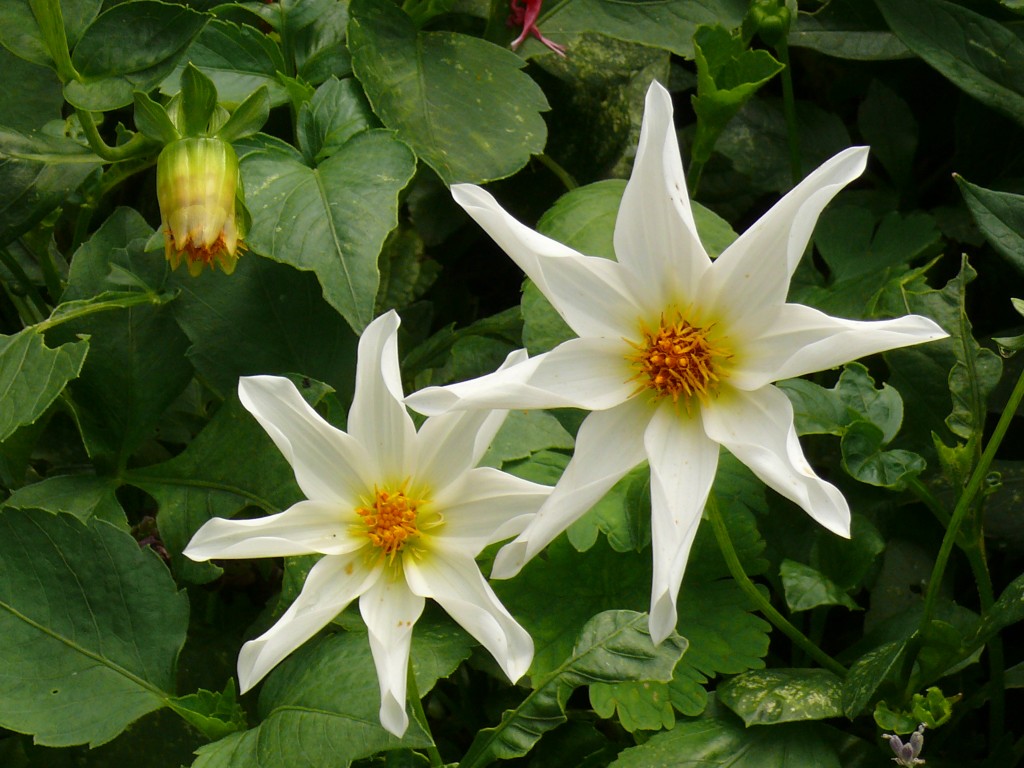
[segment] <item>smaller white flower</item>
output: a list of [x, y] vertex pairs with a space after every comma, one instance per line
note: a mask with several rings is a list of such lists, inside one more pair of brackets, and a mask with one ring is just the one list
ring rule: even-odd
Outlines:
[[[241, 402], [255, 416], [293, 468], [297, 483], [308, 498], [279, 514], [252, 520], [211, 519], [196, 533], [184, 553], [194, 560], [323, 554], [311, 570], [299, 596], [269, 631], [244, 645], [237, 660], [241, 692], [249, 690], [275, 666], [358, 598], [380, 684], [382, 726], [399, 737], [407, 730], [406, 687], [412, 631], [428, 597], [435, 600], [491, 653], [513, 683], [527, 671], [533, 656], [533, 640], [500, 603], [474, 561], [485, 546], [520, 533], [552, 489], [477, 464], [505, 418], [505, 411], [478, 411], [427, 418], [418, 433], [402, 401], [397, 349], [398, 315], [390, 311], [368, 325], [359, 342], [355, 393], [345, 433], [328, 424], [307, 404], [290, 380], [271, 376], [245, 377], [238, 382]], [[524, 359], [514, 352], [505, 365]]]

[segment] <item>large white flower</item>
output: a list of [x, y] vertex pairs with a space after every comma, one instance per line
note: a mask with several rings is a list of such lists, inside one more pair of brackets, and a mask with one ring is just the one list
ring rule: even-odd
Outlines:
[[[391, 311], [372, 322], [360, 338], [354, 398], [345, 433], [326, 423], [305, 401], [290, 380], [271, 376], [243, 377], [238, 384], [241, 402], [254, 415], [292, 466], [297, 483], [307, 498], [279, 514], [252, 520], [211, 519], [194, 536], [184, 553], [195, 560], [323, 554], [310, 572], [299, 596], [270, 630], [243, 646], [237, 664], [242, 693], [251, 688], [285, 657], [321, 629], [358, 596], [381, 689], [380, 723], [397, 736], [407, 730], [406, 685], [412, 631], [428, 597], [435, 600], [491, 653], [513, 682], [527, 671], [533, 656], [533, 640], [499, 602], [473, 560], [486, 545], [519, 534], [552, 490], [491, 468], [475, 468], [505, 417], [505, 412], [478, 411], [428, 418], [418, 433], [403, 403], [397, 351], [398, 316]], [[508, 364], [526, 358], [515, 352]]]
[[651, 470], [653, 577], [649, 630], [657, 642], [675, 629], [677, 597], [687, 559], [716, 471], [720, 445], [727, 448], [767, 484], [835, 533], [849, 537], [850, 512], [840, 491], [814, 474], [796, 438], [791, 403], [771, 382], [836, 366], [857, 357], [947, 336], [932, 320], [915, 315], [872, 323], [838, 319], [803, 305], [785, 303], [790, 280], [822, 209], [840, 189], [864, 171], [868, 148], [851, 148], [830, 159], [784, 197], [712, 263], [699, 239], [687, 194], [668, 92], [655, 82], [649, 89], [635, 164], [620, 205], [613, 237], [617, 261], [585, 256], [526, 227], [507, 214], [487, 192], [473, 185], [453, 185], [453, 197], [528, 275], [578, 336], [549, 352], [479, 379], [415, 392], [405, 402], [427, 415], [473, 408], [579, 408], [591, 410], [578, 432], [575, 453], [555, 490], [526, 529], [500, 551], [491, 576], [510, 577], [605, 494], [629, 470], [647, 459]]

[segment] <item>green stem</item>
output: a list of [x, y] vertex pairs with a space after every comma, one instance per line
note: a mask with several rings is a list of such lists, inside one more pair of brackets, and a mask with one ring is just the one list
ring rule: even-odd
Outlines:
[[776, 51], [779, 61], [783, 64], [784, 68], [781, 74], [782, 81], [784, 113], [787, 126], [788, 146], [792, 182], [795, 187], [802, 180], [802, 167], [797, 119], [789, 53], [787, 40], [783, 38], [776, 47]]
[[545, 153], [535, 155], [539, 162], [547, 168], [558, 178], [568, 191], [574, 190], [578, 187], [578, 183], [571, 174], [570, 174], [559, 164], [555, 160]]
[[411, 661], [409, 662], [407, 676], [407, 697], [412, 706], [414, 715], [429, 736], [430, 744], [426, 749], [431, 768], [443, 768], [444, 764], [437, 747], [426, 716], [419, 693]]
[[985, 447], [980, 459], [958, 501], [940, 547], [927, 589], [920, 625], [920, 635], [927, 635], [935, 609], [945, 569], [959, 533], [960, 528], [967, 517], [986, 477], [995, 455], [1024, 396], [1024, 371], [1022, 371], [988, 443]]
[[58, 76], [63, 83], [81, 78], [72, 63], [59, 0], [30, 0], [29, 4], [38, 24], [49, 53], [55, 64]]
[[713, 495], [708, 498], [706, 509], [707, 515], [711, 521], [718, 544], [731, 574], [742, 590], [754, 603], [758, 609], [773, 625], [787, 636], [809, 656], [821, 665], [841, 677], [845, 677], [847, 670], [818, 647], [776, 610], [746, 574], [731, 540], [726, 524], [719, 511], [716, 500]]
[[905, 479], [908, 488], [914, 493], [918, 500], [925, 504], [933, 514], [944, 527], [948, 527], [950, 520], [950, 516], [943, 505], [925, 484], [921, 482], [919, 478], [914, 476]]
[[[1001, 639], [997, 633], [988, 643], [988, 657], [990, 678], [989, 723], [989, 743], [991, 752], [1004, 734], [1005, 708], [1004, 653]], [[983, 616], [989, 613], [995, 601], [994, 592], [984, 550], [984, 538], [979, 534], [974, 545], [965, 548], [969, 563], [976, 582]]]
[[[50, 313], [46, 303], [13, 255], [5, 247], [0, 247], [0, 262], [10, 272], [20, 285], [22, 295], [29, 298], [33, 311], [31, 316], [25, 317], [23, 311], [19, 311], [26, 326], [30, 325]], [[15, 295], [8, 284], [8, 292]]]
[[107, 145], [100, 135], [92, 115], [88, 110], [75, 109], [90, 147], [96, 155], [107, 162], [116, 162], [138, 157], [153, 152], [156, 145], [142, 134], [138, 132], [125, 144], [114, 147]]

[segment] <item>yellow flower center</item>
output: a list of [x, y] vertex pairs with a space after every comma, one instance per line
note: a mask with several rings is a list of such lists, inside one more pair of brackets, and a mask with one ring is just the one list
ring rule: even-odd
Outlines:
[[411, 543], [420, 533], [417, 523], [417, 507], [425, 501], [409, 498], [406, 494], [404, 488], [394, 491], [379, 488], [375, 488], [374, 500], [365, 507], [360, 507], [355, 510], [362, 518], [366, 528], [366, 532], [372, 544], [380, 549], [382, 553], [392, 559], [407, 543]]
[[641, 324], [642, 342], [628, 342], [637, 352], [626, 357], [637, 373], [631, 379], [641, 381], [637, 393], [650, 389], [658, 397], [670, 397], [675, 404], [682, 399], [689, 411], [692, 398], [696, 397], [705, 404], [710, 395], [715, 393], [722, 378], [727, 375], [721, 364], [732, 356], [728, 349], [710, 338], [714, 323], [705, 327], [693, 325], [676, 309], [670, 313], [663, 313], [658, 327], [653, 330]]

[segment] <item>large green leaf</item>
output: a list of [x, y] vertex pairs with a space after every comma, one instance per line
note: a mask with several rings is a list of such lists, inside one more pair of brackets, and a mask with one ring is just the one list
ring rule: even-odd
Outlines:
[[742, 717], [746, 726], [763, 725], [840, 717], [843, 713], [840, 703], [842, 680], [829, 670], [794, 668], [788, 669], [753, 670], [732, 678], [719, 686], [717, 690], [718, 700]]
[[190, 62], [210, 78], [216, 85], [219, 103], [230, 109], [235, 108], [260, 86], [267, 86], [272, 107], [287, 102], [287, 91], [277, 77], [277, 73], [287, 71], [283, 55], [278, 44], [268, 35], [252, 27], [213, 19], [202, 30], [189, 46], [179, 65], [174, 68], [160, 84], [161, 92], [170, 95], [178, 92], [180, 78], [186, 62]]
[[960, 176], [955, 176], [964, 199], [976, 223], [988, 242], [1011, 264], [1020, 272], [1024, 274], [1024, 196], [982, 188], [968, 182]]
[[[70, 341], [80, 334], [90, 335], [90, 352], [79, 376], [70, 386], [71, 402], [88, 451], [103, 469], [113, 473], [127, 465], [128, 459], [142, 442], [151, 437], [161, 416], [192, 378], [193, 370], [184, 354], [189, 342], [175, 321], [168, 303], [146, 303], [94, 314], [84, 314], [49, 331], [51, 338]], [[134, 209], [119, 208], [75, 253], [63, 302], [81, 301], [101, 296], [121, 286], [111, 278], [112, 271], [125, 270], [150, 288], [136, 292], [147, 295], [162, 288], [169, 272], [161, 253], [143, 250], [153, 230]]]
[[[300, 648], [268, 677], [259, 697], [259, 726], [201, 748], [193, 768], [251, 768], [256, 765], [295, 768], [321, 768], [328, 765], [343, 768], [353, 760], [400, 747], [425, 747], [430, 739], [413, 716], [404, 738], [398, 739], [380, 727], [378, 710], [380, 705], [378, 681], [365, 632], [351, 631], [334, 634]], [[438, 679], [449, 676], [470, 651], [473, 641], [450, 621], [423, 616], [414, 630], [411, 658], [417, 686], [422, 695], [429, 691]]]
[[4, 190], [3, 201], [0, 205], [0, 245], [4, 245], [28, 230], [47, 214], [62, 203], [102, 162], [81, 145], [69, 139], [34, 134], [30, 136], [0, 127], [0, 189]]
[[[154, 497], [159, 507], [158, 521], [162, 538], [172, 556], [172, 565], [185, 579], [201, 582], [210, 580], [220, 574], [220, 569], [208, 563], [194, 563], [180, 554], [194, 533], [211, 517], [232, 517], [248, 506], [255, 506], [267, 513], [279, 512], [302, 498], [293, 478], [291, 468], [263, 430], [232, 394], [205, 428], [181, 454], [162, 464], [128, 471], [126, 479]], [[311, 384], [300, 388], [314, 403], [323, 395], [323, 386]], [[244, 458], [239, 456], [238, 446], [245, 446]]]
[[1024, 42], [1008, 27], [962, 6], [945, 0], [875, 0], [889, 26], [913, 52], [972, 97], [1024, 123]]
[[499, 759], [508, 759], [526, 754], [543, 734], [567, 720], [564, 711], [570, 694], [578, 687], [598, 682], [643, 681], [667, 681], [671, 676], [672, 670], [687, 647], [686, 639], [673, 634], [659, 646], [654, 646], [647, 631], [647, 616], [629, 611], [607, 611], [593, 617], [584, 627], [570, 654], [544, 676], [534, 675], [534, 689], [518, 707], [504, 712], [500, 725], [480, 731], [460, 763], [461, 768], [479, 768]]
[[87, 27], [72, 54], [72, 62], [82, 79], [66, 83], [64, 96], [75, 106], [95, 111], [109, 111], [132, 103], [134, 90], [147, 91], [158, 85], [174, 67], [176, 60], [207, 22], [208, 17], [186, 6], [159, 2], [155, 0], [140, 0], [134, 2], [115, 5], [102, 13]]
[[10, 510], [0, 514], [0, 647], [4, 661], [4, 674], [0, 678], [0, 726], [34, 735], [36, 742], [54, 747], [87, 743], [95, 745], [111, 740], [141, 715], [161, 707], [174, 688], [174, 665], [185, 636], [189, 608], [184, 594], [178, 592], [165, 567], [153, 553], [140, 549], [133, 537], [98, 519], [85, 525], [71, 516]]
[[623, 751], [609, 768], [659, 768], [666, 765], [675, 768], [840, 768], [842, 764], [827, 738], [828, 731], [818, 724], [792, 723], [766, 727], [745, 728], [740, 720], [726, 712], [715, 716], [680, 722], [670, 731], [655, 734], [643, 744]]
[[[44, 66], [53, 66], [49, 51], [32, 9], [30, 0], [7, 0], [0, 4], [0, 43], [20, 58]], [[60, 0], [60, 9], [68, 44], [73, 48], [86, 28], [98, 14], [102, 6], [102, 0]], [[18, 81], [9, 78], [8, 84]], [[5, 75], [10, 76], [10, 72], [5, 69]]]
[[182, 272], [172, 278], [182, 293], [173, 306], [179, 324], [191, 342], [187, 356], [208, 385], [225, 398], [233, 392], [241, 375], [299, 373], [330, 384], [345, 402], [351, 397], [355, 359], [356, 337], [342, 317], [324, 301], [316, 276], [257, 256], [242, 256], [232, 276], [219, 271], [207, 273], [197, 280]]
[[3, 502], [3, 506], [18, 509], [37, 509], [55, 514], [62, 513], [70, 514], [85, 522], [94, 517], [128, 530], [128, 525], [125, 513], [116, 497], [115, 492], [120, 482], [113, 478], [84, 475], [57, 475], [19, 489]]
[[35, 422], [58, 396], [69, 381], [78, 375], [83, 365], [89, 345], [85, 340], [68, 343], [52, 349], [45, 345], [42, 334], [30, 327], [12, 336], [0, 336], [0, 392], [4, 405], [0, 415], [0, 441], [5, 440], [18, 428]]
[[541, 89], [520, 70], [525, 64], [516, 54], [484, 40], [452, 32], [418, 32], [410, 19], [391, 0], [355, 0], [351, 3], [348, 36], [354, 72], [361, 82], [375, 111], [386, 126], [393, 129], [446, 182], [484, 182], [509, 176], [524, 166], [531, 155], [543, 152], [547, 131], [540, 113], [549, 107]]
[[854, 610], [858, 609], [856, 603], [837, 585], [823, 573], [807, 565], [786, 558], [780, 565], [780, 575], [783, 585], [786, 602], [790, 612], [799, 612], [822, 606], [840, 605]]
[[51, 69], [21, 59], [0, 46], [0, 71], [4, 72], [6, 83], [0, 94], [0, 124], [26, 133], [41, 128], [48, 120], [60, 118], [63, 99], [59, 80]]
[[831, 2], [811, 12], [802, 12], [797, 15], [788, 38], [789, 45], [809, 48], [833, 57], [856, 60], [885, 60], [912, 56], [904, 43], [889, 30], [872, 0], [846, 0], [846, 2]]
[[388, 131], [374, 130], [356, 134], [339, 148], [337, 152], [313, 168], [306, 164], [301, 153], [283, 142], [265, 138], [241, 158], [241, 171], [253, 224], [247, 240], [252, 249], [271, 258], [317, 274], [326, 301], [339, 311], [357, 332], [371, 321], [379, 278], [377, 259], [387, 235], [397, 224], [398, 195], [412, 177], [416, 161], [408, 148]]
[[[627, 42], [663, 49], [687, 58], [693, 58], [693, 35], [699, 25], [718, 23], [730, 28], [740, 27], [748, 4], [745, 0], [663, 0], [659, 2], [645, 2], [641, 0], [628, 0], [612, 3], [601, 0], [569, 0], [561, 3], [553, 3], [541, 14], [538, 24], [543, 33], [558, 42], [588, 33], [595, 33]], [[548, 50], [535, 41], [528, 39], [522, 50], [524, 56], [531, 56]]]

